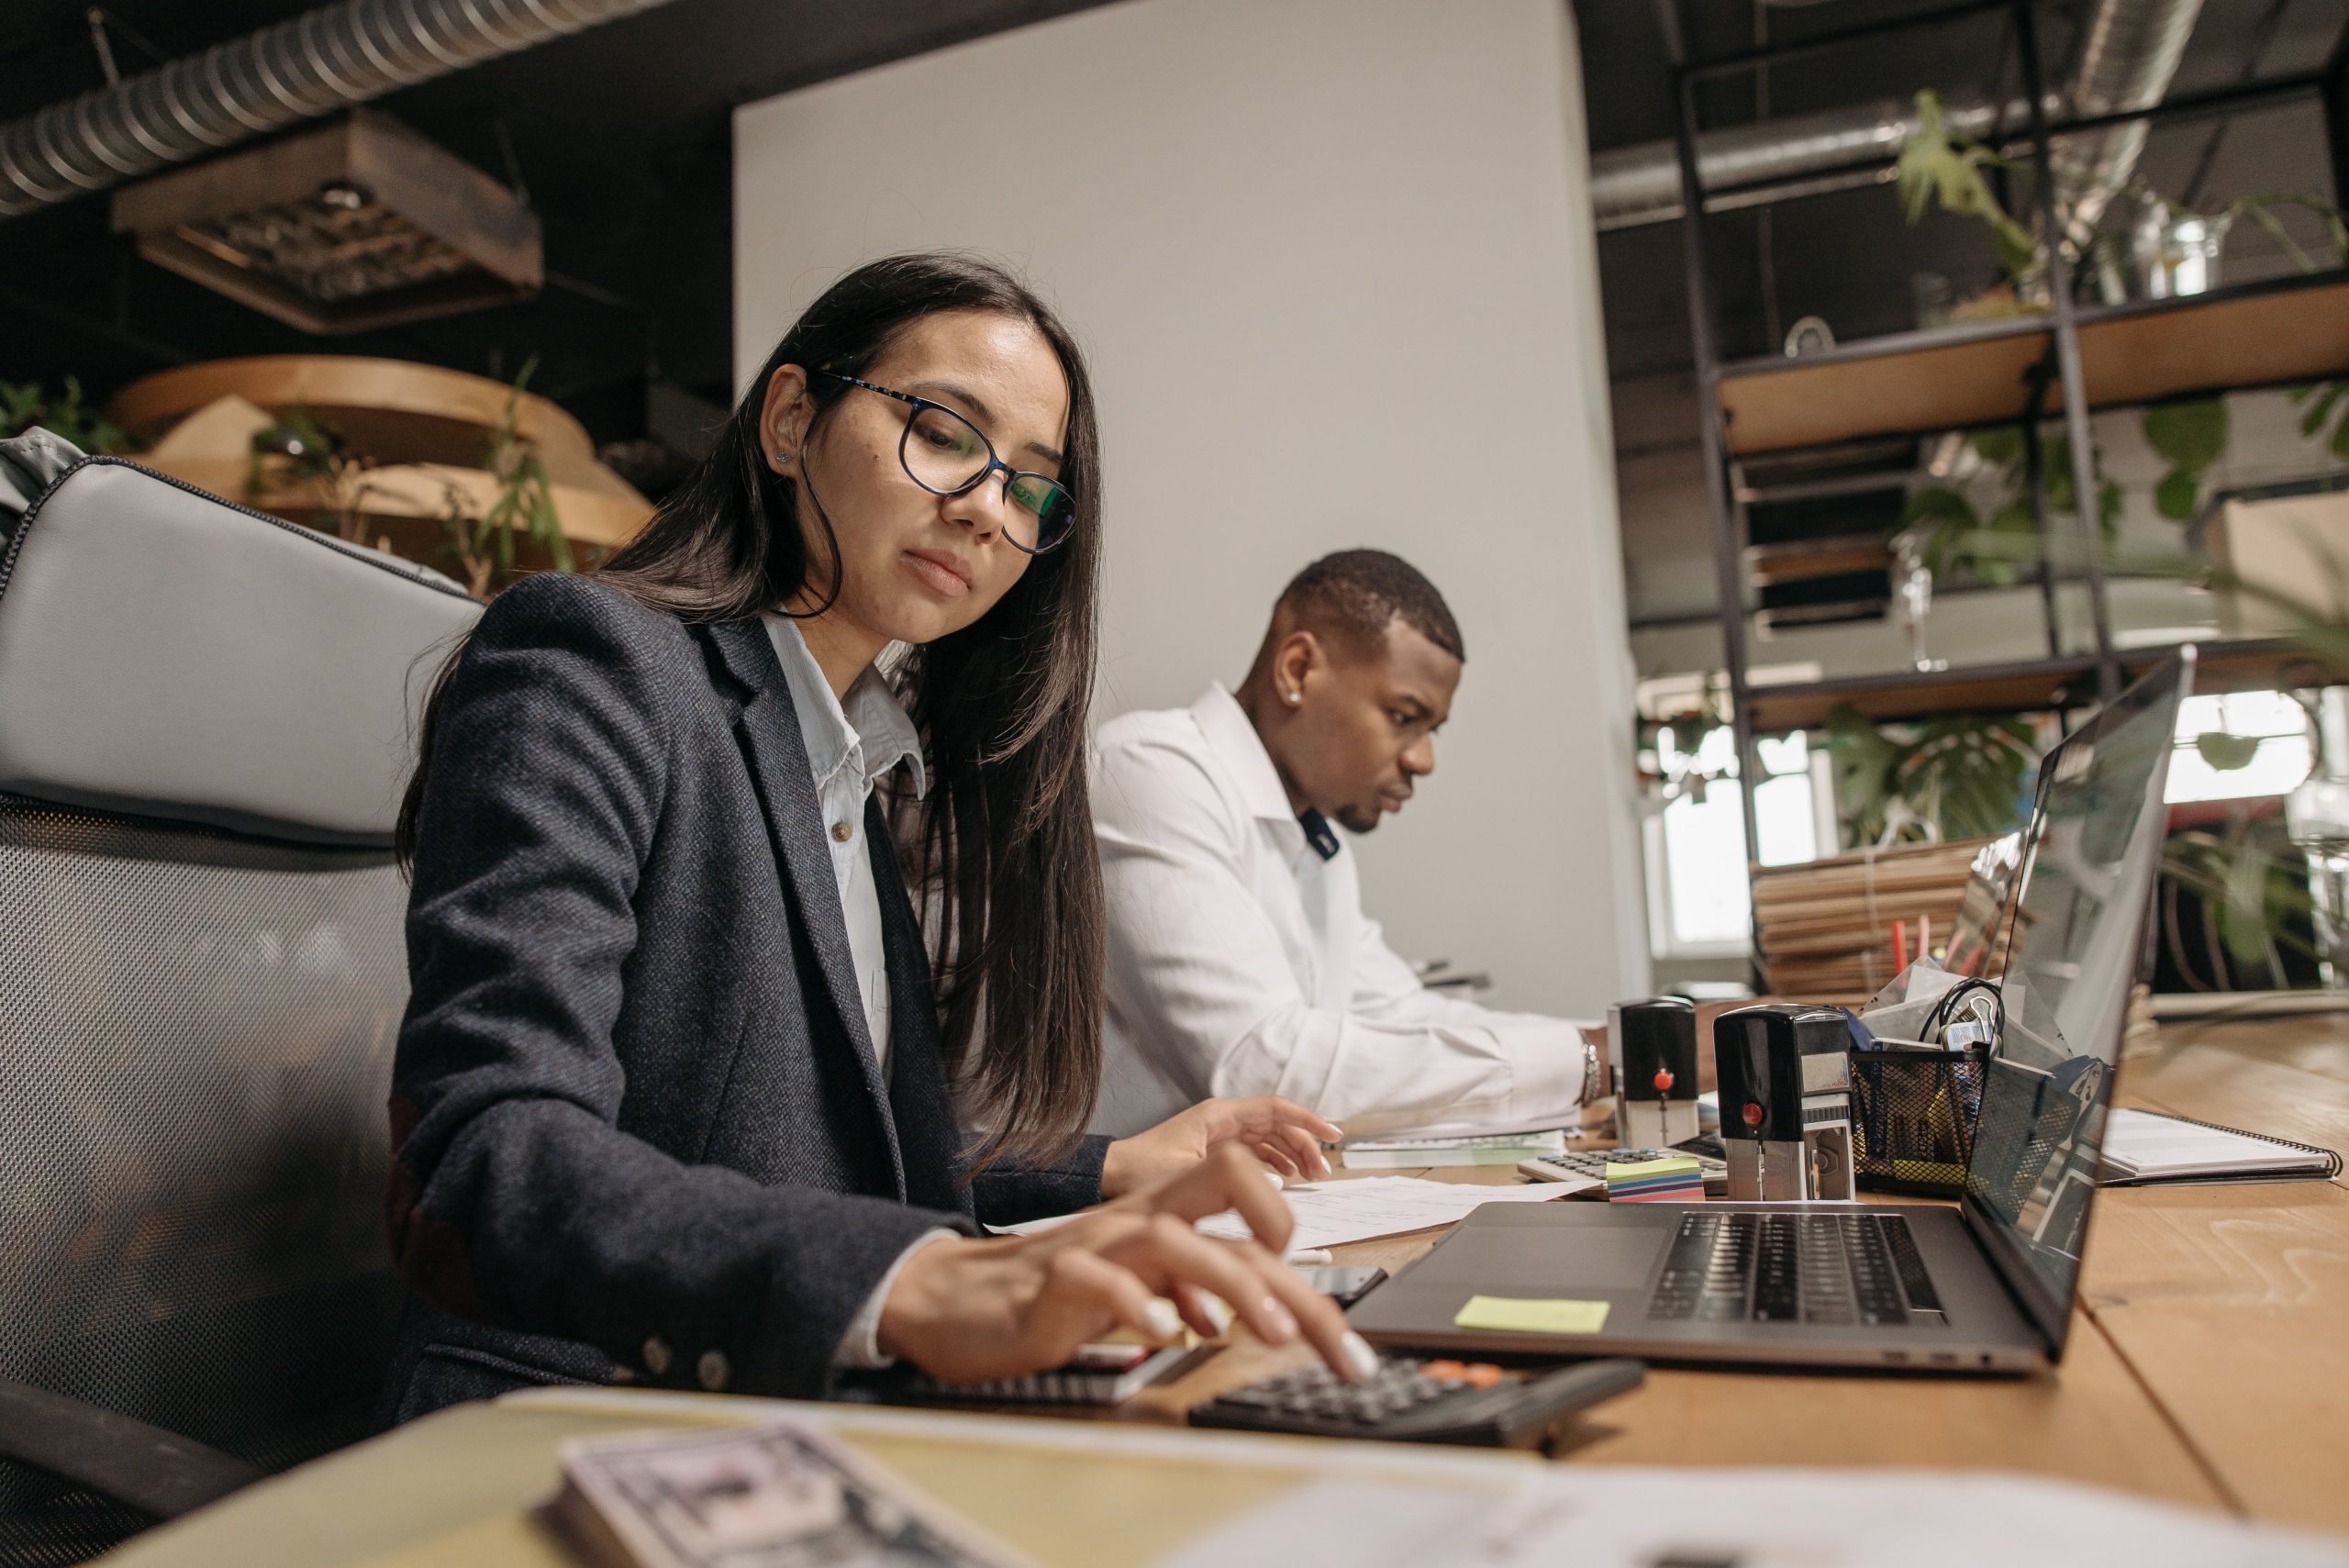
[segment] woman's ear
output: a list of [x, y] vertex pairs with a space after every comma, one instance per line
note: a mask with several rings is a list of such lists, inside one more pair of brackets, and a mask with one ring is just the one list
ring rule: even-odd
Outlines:
[[777, 473], [791, 473], [798, 458], [814, 412], [807, 372], [801, 366], [787, 363], [777, 368], [767, 383], [759, 425], [760, 440], [766, 464]]

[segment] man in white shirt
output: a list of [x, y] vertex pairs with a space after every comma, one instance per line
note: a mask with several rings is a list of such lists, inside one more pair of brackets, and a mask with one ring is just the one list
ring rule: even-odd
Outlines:
[[1600, 1055], [1571, 1020], [1497, 1011], [1429, 991], [1362, 912], [1355, 861], [1329, 822], [1365, 834], [1410, 798], [1414, 781], [1434, 770], [1433, 736], [1447, 718], [1464, 658], [1460, 632], [1439, 592], [1408, 563], [1380, 550], [1345, 550], [1312, 563], [1284, 590], [1252, 667], [1236, 694], [1214, 684], [1189, 709], [1130, 713], [1102, 727], [1096, 742], [1093, 806], [1107, 899], [1107, 1062], [1093, 1129], [1123, 1137], [1206, 1097], [1275, 1094], [1307, 1106], [1356, 1135], [1429, 1124], [1570, 1122], [1600, 1088]]

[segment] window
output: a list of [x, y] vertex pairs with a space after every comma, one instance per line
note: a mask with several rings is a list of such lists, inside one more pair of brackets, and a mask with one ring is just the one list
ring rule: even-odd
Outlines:
[[[2165, 798], [2171, 803], [2213, 801], [2287, 795], [2307, 776], [2314, 762], [2306, 712], [2297, 701], [2276, 691], [2190, 695], [2181, 706]], [[2198, 737], [2214, 731], [2257, 742], [2249, 762], [2239, 769], [2215, 769], [2198, 748]]]
[[[1694, 752], [1682, 751], [1672, 726], [1658, 732], [1658, 760], [1666, 776], [1707, 777], [1701, 790], [1685, 787], [1648, 821], [1645, 837], [1652, 951], [1658, 959], [1741, 956], [1749, 950], [1752, 927], [1741, 783], [1736, 777], [1733, 740], [1726, 726], [1709, 729]], [[1758, 740], [1756, 747], [1765, 778], [1755, 795], [1755, 808], [1763, 864], [1809, 862], [1820, 852], [1820, 806], [1824, 799], [1806, 735]]]

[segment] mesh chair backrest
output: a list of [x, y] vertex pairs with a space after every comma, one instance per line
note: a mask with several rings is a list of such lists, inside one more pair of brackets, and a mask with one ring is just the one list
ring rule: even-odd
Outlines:
[[[280, 846], [193, 826], [106, 818], [0, 795], [0, 1376], [84, 1398], [277, 1468], [363, 1436], [383, 1371], [396, 1295], [379, 1218], [387, 1157], [384, 1115], [394, 1041], [406, 993], [400, 875], [384, 851]], [[54, 1502], [55, 1486], [0, 1464], [0, 1518]]]

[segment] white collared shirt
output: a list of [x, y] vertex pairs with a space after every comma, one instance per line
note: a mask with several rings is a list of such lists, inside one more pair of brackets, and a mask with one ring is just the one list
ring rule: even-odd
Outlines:
[[[886, 1079], [891, 1020], [890, 990], [878, 890], [873, 873], [864, 811], [877, 782], [902, 762], [908, 765], [916, 798], [926, 793], [927, 781], [917, 730], [877, 668], [869, 666], [849, 688], [844, 700], [835, 696], [793, 618], [769, 611], [762, 617], [782, 666], [813, 774], [838, 887], [863, 1010], [877, 1066]], [[917, 1250], [952, 1232], [937, 1228], [915, 1238], [885, 1273], [844, 1332], [833, 1358], [836, 1365], [870, 1369], [892, 1364], [878, 1346], [882, 1307], [905, 1262]]]
[[1571, 1121], [1583, 1087], [1586, 1058], [1576, 1021], [1498, 1011], [1429, 991], [1362, 912], [1356, 859], [1342, 843], [1328, 860], [1311, 845], [1251, 720], [1219, 684], [1187, 709], [1131, 713], [1103, 726], [1094, 746], [1092, 799], [1104, 881], [1108, 934], [1104, 1082], [1092, 1129], [1120, 1138], [1141, 1131], [1205, 1097], [1279, 1094], [1359, 1134], [1444, 1122]]
[[865, 821], [865, 806], [878, 781], [901, 762], [907, 764], [916, 798], [925, 793], [927, 782], [916, 728], [876, 666], [864, 670], [841, 698], [836, 697], [793, 618], [772, 611], [762, 616], [783, 668], [811, 766], [846, 926], [858, 989], [874, 1057], [886, 1077], [891, 1004], [880, 907]]

